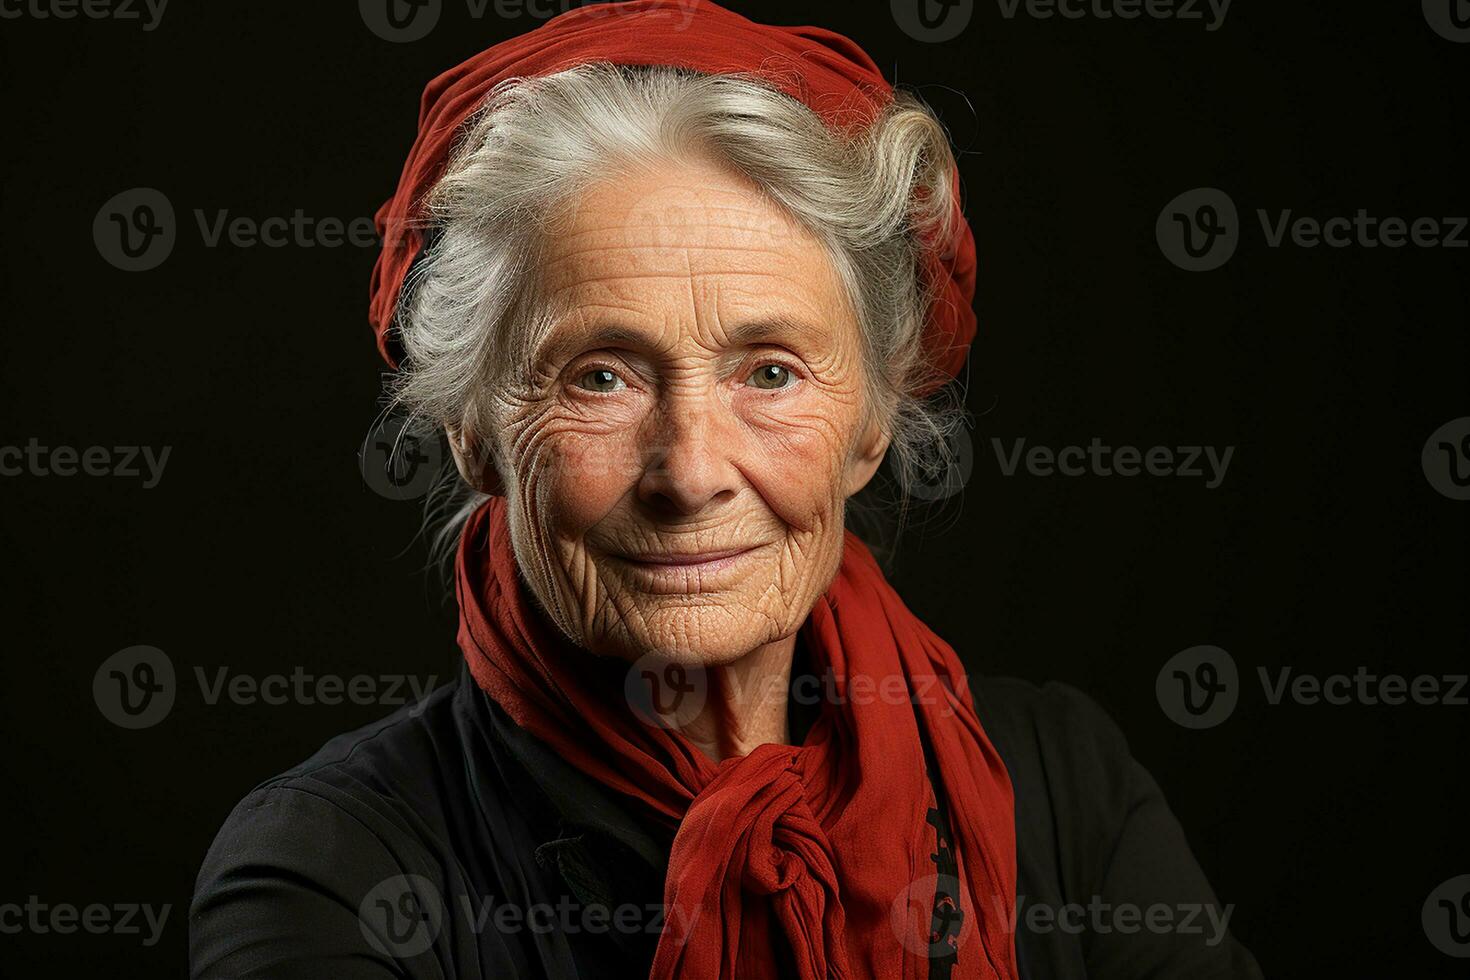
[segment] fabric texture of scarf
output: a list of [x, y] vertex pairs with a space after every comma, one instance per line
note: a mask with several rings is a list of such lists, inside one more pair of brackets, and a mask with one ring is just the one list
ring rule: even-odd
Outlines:
[[[892, 98], [894, 92], [870, 57], [848, 38], [820, 28], [760, 25], [706, 0], [631, 0], [620, 3], [591, 3], [563, 13], [534, 30], [491, 47], [432, 80], [422, 94], [417, 135], [394, 194], [378, 211], [374, 222], [383, 245], [372, 273], [369, 314], [382, 356], [395, 369], [402, 357], [392, 328], [404, 282], [425, 244], [422, 199], [443, 173], [452, 148], [466, 121], [496, 85], [509, 79], [538, 77], [586, 63], [684, 68], [708, 74], [739, 74], [755, 77], [809, 106], [832, 129], [845, 130], [868, 125]], [[924, 258], [924, 275], [933, 292], [923, 342], [930, 361], [944, 376], [955, 377], [962, 370], [975, 332], [976, 248], [973, 233], [960, 212], [953, 241], [933, 243]]]
[[[650, 975], [655, 978], [840, 978], [928, 977], [930, 957], [949, 960], [949, 978], [1016, 978], [1011, 915], [1016, 903], [1015, 805], [1007, 772], [976, 717], [964, 671], [953, 650], [906, 608], [861, 540], [847, 531], [839, 570], [798, 636], [818, 673], [827, 678], [819, 714], [801, 745], [765, 744], [744, 756], [713, 762], [675, 729], [650, 722], [624, 694], [629, 665], [577, 649], [542, 613], [516, 570], [504, 498], [495, 496], [474, 513], [458, 553], [459, 641], [475, 681], [511, 718], [588, 776], [629, 798], [636, 812], [676, 829], [665, 884], [666, 923]], [[930, 784], [944, 797], [953, 840], [940, 840]]]

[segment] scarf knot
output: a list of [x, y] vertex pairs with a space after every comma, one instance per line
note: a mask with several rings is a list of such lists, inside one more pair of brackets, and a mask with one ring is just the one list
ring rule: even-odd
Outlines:
[[809, 807], [804, 786], [793, 764], [801, 751], [788, 745], [765, 744], [743, 757], [725, 761], [713, 782], [694, 799], [684, 823], [689, 827], [691, 817], [699, 824], [707, 823], [710, 834], [732, 834], [743, 838], [745, 861], [741, 870], [744, 887], [753, 894], [770, 895], [790, 889], [804, 877], [815, 875], [818, 879], [835, 881], [831, 842]]

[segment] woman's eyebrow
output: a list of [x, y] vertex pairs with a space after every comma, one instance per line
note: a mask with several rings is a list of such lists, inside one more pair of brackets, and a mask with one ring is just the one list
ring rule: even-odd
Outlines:
[[572, 327], [556, 330], [540, 349], [537, 358], [541, 363], [554, 363], [587, 350], [617, 346], [645, 349], [655, 345], [655, 339], [649, 334], [619, 324], [602, 324], [588, 331]]
[[[556, 361], [578, 352], [607, 347], [626, 347], [645, 350], [663, 346], [662, 338], [621, 324], [606, 323], [589, 330], [567, 329], [556, 333], [544, 346], [540, 358], [543, 362]], [[826, 335], [821, 327], [803, 320], [779, 315], [742, 322], [726, 331], [726, 348], [737, 348], [763, 343], [788, 344], [805, 340], [820, 340]]]
[[824, 339], [825, 331], [818, 325], [799, 319], [779, 315], [740, 323], [727, 332], [728, 347], [741, 347], [759, 343], [770, 343], [785, 344], [795, 341]]

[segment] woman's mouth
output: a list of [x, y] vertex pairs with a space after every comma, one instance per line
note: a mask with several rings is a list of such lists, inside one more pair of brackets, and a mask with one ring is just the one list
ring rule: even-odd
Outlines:
[[722, 567], [720, 563], [729, 561], [752, 550], [755, 546], [749, 546], [697, 553], [667, 553], [632, 555], [625, 556], [626, 560], [640, 564], [677, 566], [684, 567], [699, 566], [708, 568]]
[[630, 569], [634, 578], [649, 592], [664, 594], [683, 594], [718, 590], [731, 584], [741, 566], [751, 554], [759, 550], [759, 545], [705, 552], [679, 553], [668, 552], [621, 555], [615, 556]]

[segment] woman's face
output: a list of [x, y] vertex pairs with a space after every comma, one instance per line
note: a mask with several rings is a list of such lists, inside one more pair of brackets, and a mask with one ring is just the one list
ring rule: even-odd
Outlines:
[[712, 165], [670, 164], [642, 178], [607, 181], [581, 196], [541, 271], [557, 320], [537, 358], [530, 391], [515, 397], [497, 439], [517, 562], [534, 593], [566, 635], [591, 652], [635, 659], [650, 652], [688, 664], [721, 665], [796, 632], [834, 575], [842, 553], [844, 500], [870, 480], [888, 443], [877, 425], [865, 426], [859, 329], [835, 271], [820, 243], [742, 179]]

